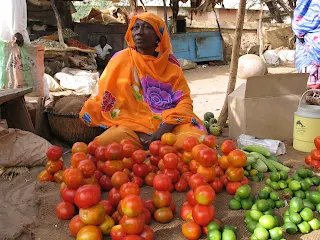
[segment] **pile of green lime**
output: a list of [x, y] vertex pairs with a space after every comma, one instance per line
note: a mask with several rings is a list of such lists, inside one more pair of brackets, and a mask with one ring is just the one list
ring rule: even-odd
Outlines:
[[255, 182], [259, 182], [263, 181], [265, 177], [263, 172], [259, 172], [257, 169], [253, 169], [252, 165], [249, 165], [245, 167], [245, 171], [244, 172], [245, 176], [249, 178], [251, 180]]
[[[305, 205], [303, 200], [298, 197], [293, 197], [290, 201], [289, 208], [284, 214], [283, 221], [284, 223], [283, 230], [290, 234], [296, 234], [299, 230], [302, 234], [306, 234], [313, 230], [317, 230], [320, 229], [320, 221], [316, 218], [314, 216], [313, 210]], [[320, 204], [320, 192], [310, 192], [309, 201], [313, 204]]]
[[232, 199], [230, 200], [229, 205], [230, 209], [234, 210], [238, 210], [242, 209], [246, 210], [250, 209], [253, 205], [254, 203], [254, 199], [251, 195], [251, 187], [248, 185], [243, 185], [237, 189], [236, 193]]
[[212, 112], [206, 112], [204, 115], [203, 125], [205, 126], [207, 130], [211, 135], [218, 136], [221, 134], [221, 128], [218, 126], [217, 121], [217, 120]]
[[207, 239], [210, 240], [236, 240], [236, 228], [230, 225], [223, 225], [225, 226], [221, 229], [220, 225], [218, 223], [214, 222], [210, 222], [207, 227], [208, 231]]
[[269, 206], [271, 209], [278, 208], [282, 208], [285, 206], [285, 202], [280, 198], [280, 196], [279, 192], [275, 191], [273, 191], [269, 186], [262, 188], [258, 194], [258, 199], [261, 200], [265, 200], [268, 202]]

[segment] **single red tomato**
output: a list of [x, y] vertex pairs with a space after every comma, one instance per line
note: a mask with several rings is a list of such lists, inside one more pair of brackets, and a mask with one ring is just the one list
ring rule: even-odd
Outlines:
[[152, 216], [150, 212], [147, 208], [143, 208], [143, 210], [141, 214], [143, 218], [146, 225], [149, 225], [152, 219]]
[[178, 192], [183, 192], [187, 191], [189, 187], [188, 182], [186, 179], [182, 178], [181, 177], [177, 183], [175, 183], [175, 190]]
[[183, 147], [184, 151], [189, 152], [191, 152], [193, 148], [194, 147], [199, 144], [198, 138], [197, 140], [195, 137], [189, 137], [185, 139], [183, 143]]
[[146, 163], [136, 163], [135, 165], [134, 163], [132, 170], [135, 175], [139, 177], [143, 178], [151, 171], [149, 167]]
[[206, 237], [208, 234], [208, 227], [206, 226], [202, 226], [202, 231]]
[[196, 240], [200, 238], [202, 233], [201, 228], [198, 224], [192, 221], [185, 222], [187, 223], [182, 224], [182, 234], [189, 240]]
[[137, 150], [133, 152], [132, 157], [132, 158], [134, 162], [139, 164], [144, 162], [145, 161], [147, 156], [145, 151], [143, 150]]
[[242, 185], [245, 185], [249, 183], [249, 181], [247, 177], [245, 176], [244, 176], [241, 182]]
[[62, 149], [60, 147], [56, 146], [52, 145], [54, 146], [52, 146], [47, 150], [46, 155], [48, 159], [48, 160], [55, 161], [59, 160], [63, 154]]
[[217, 146], [218, 142], [217, 138], [216, 137], [212, 135], [209, 135], [205, 137], [203, 141], [203, 145], [204, 144], [211, 148], [215, 148]]
[[193, 208], [191, 205], [188, 204], [183, 206], [182, 207], [180, 211], [180, 215], [181, 219], [187, 221], [185, 220], [189, 220], [189, 217], [192, 216], [192, 212]]
[[175, 189], [174, 190], [174, 186], [173, 183], [170, 187], [170, 189], [168, 191], [171, 193], [173, 193]]
[[214, 169], [216, 177], [220, 177], [220, 176], [224, 175], [224, 171], [221, 166], [217, 165], [213, 167], [215, 168]]
[[95, 156], [96, 149], [100, 146], [98, 142], [97, 141], [93, 141], [89, 143], [88, 146], [88, 153], [91, 155]]
[[181, 174], [183, 174], [185, 172], [190, 172], [190, 168], [188, 164], [186, 164], [183, 162], [179, 162], [178, 165], [177, 169], [178, 169]]
[[87, 154], [87, 159], [91, 161], [95, 164], [96, 167], [97, 165], [97, 163], [98, 161], [94, 155]]
[[186, 152], [186, 150], [183, 154], [183, 159], [184, 163], [188, 164], [192, 161], [193, 157], [192, 159], [192, 153], [190, 152]]
[[106, 148], [105, 146], [101, 146], [97, 147], [97, 148], [95, 152], [95, 156], [98, 161], [106, 162], [105, 161], [107, 160], [105, 156]]
[[77, 207], [82, 208], [87, 208], [94, 205], [98, 204], [101, 198], [101, 193], [100, 188], [95, 185], [91, 184], [86, 185], [82, 186], [76, 191], [74, 200]]
[[157, 166], [153, 165], [150, 166], [152, 172], [156, 173], [159, 169], [158, 168]]
[[101, 200], [99, 203], [104, 206], [105, 211], [106, 215], [111, 216], [115, 211], [115, 209], [111, 202], [108, 200]]
[[226, 174], [228, 181], [235, 182], [239, 182], [243, 180], [244, 174], [244, 169], [242, 167], [238, 168], [234, 167], [230, 167], [226, 170]]
[[77, 168], [80, 162], [87, 159], [87, 154], [86, 154], [83, 152], [77, 152], [73, 154], [72, 153], [71, 160], [71, 164], [72, 168]]
[[86, 143], [81, 142], [77, 142], [73, 144], [72, 148], [72, 152], [73, 154], [78, 152], [82, 152], [86, 154], [88, 153], [88, 147]]
[[320, 136], [319, 136], [315, 138], [314, 141], [315, 146], [319, 151], [320, 149]]
[[79, 216], [80, 215], [75, 215], [77, 216], [74, 216], [71, 220], [69, 224], [69, 231], [71, 232], [72, 236], [76, 237], [78, 233], [82, 228], [86, 226], [81, 220]]
[[110, 234], [110, 236], [112, 240], [123, 240], [126, 235], [124, 231], [122, 226], [120, 225], [116, 225], [111, 229]]
[[170, 206], [170, 204], [172, 200], [172, 196], [170, 192], [166, 191], [155, 191], [152, 198], [154, 203], [157, 208], [161, 208]]
[[148, 174], [145, 178], [144, 180], [147, 185], [152, 186], [153, 186], [153, 180], [156, 175], [156, 173], [151, 172], [149, 173]]
[[123, 172], [121, 171], [117, 171], [119, 172], [116, 172], [112, 175], [111, 180], [113, 187], [118, 188], [119, 188], [124, 184], [130, 181], [129, 177]]
[[189, 182], [189, 186], [193, 189], [194, 189], [198, 186], [203, 185], [205, 185], [207, 182], [204, 176], [203, 176], [199, 174], [193, 174], [189, 179], [188, 184]]
[[177, 167], [179, 160], [178, 156], [174, 153], [169, 153], [165, 155], [163, 159], [163, 163], [165, 168], [169, 169], [173, 169], [177, 168]]
[[120, 219], [120, 224], [123, 228], [124, 232], [128, 235], [136, 235], [140, 234], [143, 230], [145, 224], [144, 221], [143, 217], [140, 214], [139, 216], [133, 217], [123, 216], [121, 220]]
[[111, 203], [116, 207], [120, 201], [121, 199], [121, 197], [120, 190], [116, 188], [112, 188], [109, 192], [108, 194], [108, 198]]
[[106, 147], [105, 156], [107, 160], [122, 160], [123, 158], [123, 149], [121, 144], [117, 143], [112, 143]]
[[150, 164], [155, 165], [153, 166], [158, 166], [159, 160], [160, 162], [160, 157], [158, 156], [152, 156], [154, 155], [150, 156], [149, 161], [150, 159]]
[[155, 220], [160, 223], [170, 223], [168, 222], [172, 221], [173, 217], [173, 213], [171, 209], [172, 208], [166, 207], [162, 208], [160, 208], [155, 211], [154, 216]]
[[307, 165], [311, 165], [310, 164], [312, 160], [311, 155], [309, 155], [305, 157], [305, 162]]
[[51, 161], [49, 160], [46, 165], [46, 169], [50, 174], [54, 174], [60, 170], [62, 170], [64, 166], [63, 160], [62, 162], [61, 160]]
[[195, 174], [196, 172], [197, 174], [197, 170], [200, 165], [200, 163], [195, 160], [191, 160], [189, 164], [190, 170], [191, 172]]
[[56, 207], [56, 214], [59, 219], [64, 220], [70, 220], [75, 214], [75, 209], [74, 205], [68, 202], [60, 202]]
[[163, 134], [161, 138], [161, 142], [167, 145], [172, 146], [176, 143], [177, 139], [176, 135], [172, 133], [168, 132], [170, 133], [167, 133]]
[[113, 174], [119, 171], [122, 172], [124, 170], [124, 166], [122, 160], [109, 160], [105, 162], [103, 166], [103, 172], [107, 175], [111, 177]]
[[140, 177], [135, 176], [135, 177], [132, 178], [131, 181], [132, 182], [136, 183], [139, 187], [142, 187], [144, 183], [143, 179]]
[[225, 187], [226, 187], [229, 182], [227, 176], [226, 175], [222, 175], [221, 177], [220, 175], [220, 179]]
[[130, 217], [135, 217], [141, 214], [144, 207], [144, 203], [140, 197], [141, 196], [133, 195], [128, 195], [130, 196], [126, 196], [121, 202], [121, 208], [124, 214]]
[[52, 181], [54, 180], [54, 176], [50, 174], [47, 170], [43, 169], [45, 170], [43, 170], [39, 173], [37, 177], [38, 181], [43, 182]]
[[211, 185], [213, 189], [215, 192], [215, 193], [219, 193], [223, 191], [223, 188], [224, 186], [221, 179], [220, 178], [216, 178], [212, 181]]
[[320, 161], [320, 150], [316, 149], [315, 149], [311, 151], [311, 158], [314, 160]]
[[149, 200], [145, 200], [144, 203], [144, 207], [149, 210], [152, 215], [153, 215], [157, 208], [154, 204], [152, 199], [147, 199]]
[[99, 180], [99, 184], [103, 190], [108, 191], [112, 189], [113, 187], [111, 180], [111, 178], [109, 176], [105, 175], [103, 175]]
[[212, 205], [206, 206], [198, 204], [196, 204], [193, 209], [192, 214], [192, 215], [194, 222], [202, 226], [205, 226], [209, 224], [214, 219], [215, 215], [215, 209]]
[[104, 175], [101, 171], [97, 170], [94, 172], [94, 175], [97, 180], [98, 182], [103, 175]]
[[164, 170], [165, 169], [163, 161], [163, 159], [160, 159], [158, 163], [158, 166], [159, 170]]
[[101, 204], [97, 204], [85, 209], [83, 208], [82, 207], [79, 211], [79, 215], [81, 220], [84, 224], [91, 225], [98, 225], [102, 223], [105, 219], [105, 209], [103, 205]]
[[87, 159], [82, 161], [78, 164], [78, 167], [81, 171], [82, 172], [84, 177], [87, 178], [89, 178], [94, 175], [95, 170], [96, 172], [96, 167], [94, 163], [90, 160]]
[[186, 197], [186, 198], [188, 202], [191, 206], [195, 206], [197, 203], [196, 199], [195, 198], [193, 189], [190, 189], [187, 194]]
[[126, 143], [122, 145], [123, 151], [123, 156], [127, 158], [130, 158], [136, 149], [134, 145], [131, 143]]
[[102, 234], [100, 228], [96, 226], [85, 226], [78, 232], [77, 236], [77, 240], [102, 240]]
[[68, 202], [74, 204], [75, 202], [75, 195], [77, 190], [68, 188], [69, 187], [64, 187], [61, 191], [61, 196], [63, 200], [63, 201]]
[[176, 169], [164, 169], [163, 173], [169, 176], [173, 184], [179, 181], [180, 177], [180, 172]]
[[140, 238], [141, 236], [143, 240], [154, 240], [155, 238], [153, 230], [148, 226], [144, 226], [144, 228], [141, 234], [140, 233]]
[[159, 141], [155, 141], [151, 143], [149, 147], [150, 153], [154, 156], [159, 156], [159, 152], [160, 148], [164, 145], [163, 144], [162, 142], [158, 140]]
[[57, 171], [54, 175], [54, 181], [58, 183], [62, 183], [63, 181], [63, 172], [65, 171], [62, 170]]
[[200, 151], [200, 155], [198, 159], [198, 161], [202, 166], [206, 167], [210, 167], [218, 163], [218, 155], [216, 151], [211, 148], [205, 148], [201, 150]]
[[236, 149], [232, 151], [228, 154], [228, 161], [230, 165], [230, 166], [238, 168], [243, 167], [246, 165], [247, 159], [246, 155], [243, 151]]
[[221, 150], [223, 154], [227, 156], [230, 152], [236, 149], [237, 147], [235, 142], [231, 140], [226, 140], [221, 144], [220, 149]]
[[201, 165], [200, 165], [197, 170], [197, 174], [199, 174], [205, 177], [206, 181], [207, 182], [211, 182], [215, 177], [215, 172], [213, 167], [205, 167]]
[[122, 160], [124, 168], [127, 168], [131, 170], [134, 164], [135, 164], [132, 158], [130, 157], [126, 157]]
[[310, 166], [315, 169], [319, 169], [320, 167], [320, 161], [316, 160], [311, 160]]
[[122, 199], [129, 195], [135, 195], [139, 196], [140, 195], [140, 191], [139, 187], [136, 183], [130, 182], [123, 184], [120, 188], [120, 194]]
[[226, 185], [226, 189], [227, 191], [230, 195], [234, 195], [239, 187], [241, 186], [241, 183], [239, 182], [230, 182]]
[[117, 211], [115, 211], [112, 215], [112, 219], [114, 220], [115, 224], [119, 224], [120, 221], [123, 216], [124, 215], [122, 215]]
[[76, 189], [80, 187], [83, 182], [83, 175], [81, 171], [79, 169], [75, 168], [68, 168], [70, 169], [66, 169], [63, 174], [63, 179], [67, 186], [72, 189]]
[[98, 161], [96, 165], [97, 166], [97, 170], [98, 170], [103, 173], [104, 173], [103, 169], [104, 167], [104, 163], [106, 163], [102, 161]]
[[163, 158], [166, 154], [171, 153], [175, 153], [175, 149], [171, 146], [165, 145], [163, 146], [161, 146], [159, 150], [159, 154], [160, 158]]
[[191, 154], [192, 152], [192, 155], [193, 159], [199, 162], [200, 156], [200, 151], [204, 149], [209, 148], [207, 145], [203, 144], [199, 144], [194, 147], [193, 148]]
[[194, 189], [194, 195], [196, 200], [198, 204], [203, 205], [211, 205], [214, 200], [215, 200], [216, 196], [216, 195], [214, 191], [210, 185], [201, 185]]
[[228, 157], [224, 155], [222, 156], [218, 159], [219, 166], [224, 170], [225, 170], [230, 167], [230, 162], [229, 164]]
[[181, 179], [182, 178], [186, 180], [189, 181], [189, 178], [194, 174], [192, 172], [188, 171], [186, 172], [185, 172], [181, 175]]
[[172, 181], [170, 177], [168, 175], [164, 174], [159, 174], [155, 176], [153, 182], [153, 186], [156, 190], [161, 191], [168, 191], [172, 185]]

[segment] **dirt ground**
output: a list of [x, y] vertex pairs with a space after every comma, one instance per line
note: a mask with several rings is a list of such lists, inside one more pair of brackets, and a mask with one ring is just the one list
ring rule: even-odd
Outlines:
[[[55, 213], [55, 207], [61, 200], [59, 194], [59, 185], [55, 183], [39, 183], [37, 180], [37, 174], [44, 167], [38, 167], [33, 169], [28, 173], [22, 174], [15, 178], [10, 182], [0, 181], [0, 201], [3, 205], [0, 209], [0, 240], [4, 239], [41, 240], [67, 240], [75, 239], [70, 236], [68, 229], [68, 221], [61, 221], [56, 218]], [[194, 105], [195, 112], [201, 117], [206, 111], [211, 111], [218, 115], [223, 103], [228, 82], [228, 78], [229, 66], [219, 66], [215, 67], [200, 67], [197, 69], [186, 71], [185, 74], [189, 82]], [[250, 233], [247, 232], [244, 223], [243, 211], [230, 211], [227, 204], [232, 197], [225, 192], [218, 194], [214, 204], [216, 208], [216, 217], [221, 220], [224, 224], [231, 224], [238, 228], [238, 239], [249, 239]], [[156, 240], [168, 239], [177, 240], [184, 239], [181, 233], [181, 220], [179, 216], [179, 211], [185, 198], [185, 193], [173, 193], [174, 200], [177, 204], [177, 212], [173, 221], [169, 224], [164, 225], [152, 222], [151, 226], [154, 230], [156, 235]], [[287, 145], [287, 154], [281, 157], [282, 161], [291, 160], [291, 166], [295, 167], [304, 166], [304, 153], [300, 153], [292, 149], [292, 147]], [[270, 68], [269, 73], [286, 73], [296, 71], [292, 68]], [[150, 198], [153, 191], [151, 187], [142, 187], [141, 194], [144, 199]], [[253, 185], [253, 190], [255, 194], [264, 184], [261, 183]], [[58, 141], [52, 143], [62, 145], [66, 152], [71, 147]], [[318, 230], [308, 239], [320, 239]], [[64, 156], [65, 163], [68, 167], [70, 154]], [[300, 239], [300, 234], [286, 238], [289, 239]], [[237, 84], [238, 86], [245, 80], [239, 80]], [[103, 199], [106, 199], [106, 194], [103, 194]], [[219, 139], [221, 142], [224, 138]]]

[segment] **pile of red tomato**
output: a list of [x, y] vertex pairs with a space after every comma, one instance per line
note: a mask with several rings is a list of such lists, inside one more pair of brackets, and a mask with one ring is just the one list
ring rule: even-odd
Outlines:
[[316, 149], [312, 150], [310, 154], [311, 155], [306, 156], [305, 159], [305, 163], [309, 165], [311, 167], [317, 170], [320, 169], [320, 136], [319, 136], [314, 139], [314, 142]]

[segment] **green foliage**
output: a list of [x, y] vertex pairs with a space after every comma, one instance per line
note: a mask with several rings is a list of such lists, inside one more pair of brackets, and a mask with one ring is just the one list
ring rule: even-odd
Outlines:
[[76, 12], [72, 15], [73, 21], [80, 21], [80, 19], [86, 17], [89, 13], [92, 8], [95, 8], [100, 10], [104, 10], [113, 5], [111, 1], [103, 0], [92, 0], [87, 3], [85, 2], [75, 2], [73, 3], [75, 7]]

